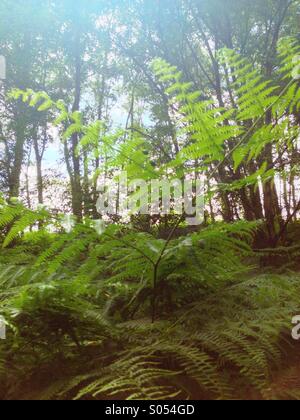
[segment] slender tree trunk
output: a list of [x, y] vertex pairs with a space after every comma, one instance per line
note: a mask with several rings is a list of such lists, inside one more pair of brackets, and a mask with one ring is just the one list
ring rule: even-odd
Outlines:
[[[78, 220], [82, 220], [82, 196], [81, 175], [80, 158], [77, 153], [77, 149], [79, 142], [79, 137], [78, 133], [73, 133], [71, 140], [71, 155], [73, 166], [72, 198], [72, 206], [74, 215], [76, 216]], [[81, 60], [80, 35], [79, 29], [76, 34], [75, 45], [76, 50], [75, 63], [75, 96], [73, 105], [72, 112], [76, 112], [80, 110], [81, 88], [81, 77], [82, 79], [81, 69], [82, 65]]]
[[92, 205], [90, 197], [89, 184], [89, 172], [88, 161], [88, 157], [86, 152], [84, 152], [84, 169], [83, 186], [84, 206], [84, 215], [88, 217], [90, 216], [90, 212], [92, 208]]
[[36, 166], [37, 184], [38, 200], [39, 204], [43, 204], [44, 203], [43, 192], [43, 183], [42, 166], [42, 162], [43, 154], [40, 154], [39, 148], [37, 135], [35, 135], [33, 140], [33, 144], [35, 153]]
[[[9, 198], [15, 197], [19, 197], [20, 191], [20, 179], [22, 167], [24, 156], [25, 132], [25, 128], [24, 115], [19, 115], [19, 113], [15, 117], [16, 121], [19, 121], [18, 126], [16, 130], [16, 142], [14, 150], [14, 159], [9, 178]], [[20, 114], [22, 114], [22, 108], [24, 107], [20, 104]]]

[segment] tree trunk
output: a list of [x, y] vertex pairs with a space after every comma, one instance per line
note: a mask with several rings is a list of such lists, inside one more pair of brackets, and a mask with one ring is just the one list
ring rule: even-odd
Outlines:
[[[16, 132], [16, 142], [14, 150], [14, 157], [13, 166], [9, 178], [9, 198], [15, 197], [19, 197], [20, 191], [20, 178], [22, 167], [24, 155], [25, 133], [24, 134], [25, 129], [25, 125], [21, 122], [18, 126]], [[21, 121], [23, 117], [16, 116], [17, 122], [19, 117]]]
[[[77, 217], [78, 221], [82, 219], [82, 194], [81, 177], [80, 158], [77, 153], [77, 149], [79, 142], [79, 137], [78, 133], [73, 133], [71, 140], [71, 155], [73, 166], [73, 182], [71, 183], [72, 191], [72, 202], [73, 214]], [[79, 29], [76, 34], [75, 45], [76, 50], [75, 63], [75, 94], [72, 112], [76, 112], [80, 110], [81, 88], [81, 65], [82, 67], [81, 59], [80, 36]]]
[[37, 186], [38, 197], [38, 201], [39, 205], [44, 203], [43, 192], [43, 185], [42, 166], [42, 162], [43, 154], [40, 154], [39, 148], [37, 135], [35, 135], [33, 140], [33, 144], [35, 152], [36, 166]]

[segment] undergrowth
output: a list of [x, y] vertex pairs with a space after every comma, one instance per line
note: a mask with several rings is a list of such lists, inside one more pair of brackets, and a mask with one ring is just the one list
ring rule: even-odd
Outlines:
[[[299, 310], [298, 298], [300, 291], [299, 275], [291, 271], [284, 274], [260, 274], [255, 266], [245, 263], [255, 261], [251, 247], [254, 234], [261, 227], [256, 223], [217, 224], [183, 237], [179, 235], [167, 244], [155, 231], [151, 234], [140, 233], [121, 226], [109, 226], [99, 231], [91, 221], [76, 225], [71, 232], [66, 232], [59, 218], [54, 219], [44, 211], [35, 213], [15, 205], [4, 205], [1, 210], [2, 241], [0, 287], [1, 314], [7, 325], [7, 340], [0, 343], [0, 391], [2, 399], [141, 399], [149, 400], [170, 399], [271, 399], [300, 397], [298, 386], [288, 390], [270, 386], [276, 375], [287, 364], [296, 344], [290, 339], [291, 319]], [[165, 249], [158, 271], [158, 283], [154, 290], [152, 262]], [[152, 319], [153, 294], [156, 294], [156, 319]]]

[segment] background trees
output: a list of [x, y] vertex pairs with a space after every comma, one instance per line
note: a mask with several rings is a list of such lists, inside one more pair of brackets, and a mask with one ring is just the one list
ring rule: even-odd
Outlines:
[[[7, 58], [7, 79], [0, 88], [0, 326], [7, 325], [7, 340], [0, 343], [0, 399], [9, 399], [207, 399], [267, 399], [286, 398], [299, 399], [299, 359], [297, 345], [291, 341], [291, 322], [299, 308], [299, 123], [300, 85], [294, 71], [299, 55], [299, 0], [225, 0], [121, 0], [105, 1], [37, 0], [3, 0], [0, 5], [0, 54]], [[98, 179], [108, 182], [125, 169], [130, 181], [205, 175], [205, 218], [201, 226], [188, 226], [185, 215], [136, 215], [124, 218], [113, 214], [102, 220], [96, 209]]]
[[[114, 140], [118, 144], [138, 136], [147, 143], [148, 155], [153, 165], [158, 166], [168, 163], [178, 154], [182, 145], [177, 128], [176, 107], [170, 107], [164, 84], [157, 79], [151, 70], [150, 63], [158, 56], [182, 71], [184, 81], [193, 83], [193, 88], [201, 92], [201, 100], [213, 98], [216, 107], [238, 107], [238, 97], [233, 86], [235, 80], [234, 69], [226, 67], [219, 59], [218, 51], [223, 48], [233, 49], [247, 59], [260, 73], [263, 79], [277, 83], [278, 41], [285, 36], [298, 35], [297, 16], [300, 2], [284, 0], [256, 1], [250, 5], [245, 1], [198, 1], [188, 0], [163, 1], [125, 0], [106, 3], [101, 1], [79, 2], [72, 6], [69, 2], [26, 1], [26, 14], [23, 0], [12, 3], [5, 0], [1, 6], [1, 31], [0, 52], [8, 58], [8, 76], [1, 98], [1, 136], [2, 140], [1, 159], [3, 190], [11, 197], [20, 196], [20, 180], [26, 167], [34, 162], [36, 175], [34, 181], [38, 203], [44, 203], [43, 165], [45, 153], [53, 141], [59, 144], [59, 133], [53, 131], [50, 114], [26, 108], [21, 102], [8, 101], [4, 95], [13, 87], [38, 91], [44, 90], [52, 99], [63, 99], [73, 113], [82, 112], [82, 123], [89, 123], [99, 118], [105, 125], [102, 135], [108, 134], [118, 124], [132, 132]], [[274, 238], [285, 217], [292, 214], [297, 204], [297, 167], [294, 163], [298, 155], [298, 144], [294, 141], [287, 150], [268, 142], [260, 155], [243, 164], [235, 170], [232, 158], [219, 167], [210, 183], [228, 184], [239, 181], [256, 173], [263, 163], [267, 162], [269, 171], [275, 167], [282, 177], [267, 181], [258, 189], [252, 184], [233, 191], [219, 191], [210, 206], [211, 220], [221, 216], [227, 223], [243, 216], [248, 220], [266, 219], [270, 238]], [[94, 150], [93, 157], [88, 156], [92, 148], [78, 151], [81, 134], [74, 131], [60, 146], [65, 175], [69, 183], [72, 211], [78, 219], [87, 214], [95, 214], [96, 186], [93, 174], [103, 171], [103, 165], [111, 151], [101, 155]], [[241, 127], [251, 126], [253, 120], [240, 121]], [[295, 107], [293, 125], [298, 123], [298, 112]], [[268, 114], [264, 118], [267, 124], [271, 123], [272, 115]], [[210, 172], [217, 164], [212, 161], [206, 171]], [[225, 143], [225, 148], [233, 147], [233, 142]]]

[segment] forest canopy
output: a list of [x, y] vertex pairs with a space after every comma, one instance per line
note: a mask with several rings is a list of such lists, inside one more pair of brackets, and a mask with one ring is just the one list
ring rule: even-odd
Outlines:
[[300, 187], [300, 61], [299, 0], [76, 0], [1, 0], [0, 7], [0, 338], [0, 399], [156, 400], [249, 399], [300, 399], [300, 386], [296, 334], [291, 321], [300, 313], [298, 298], [300, 290]]

